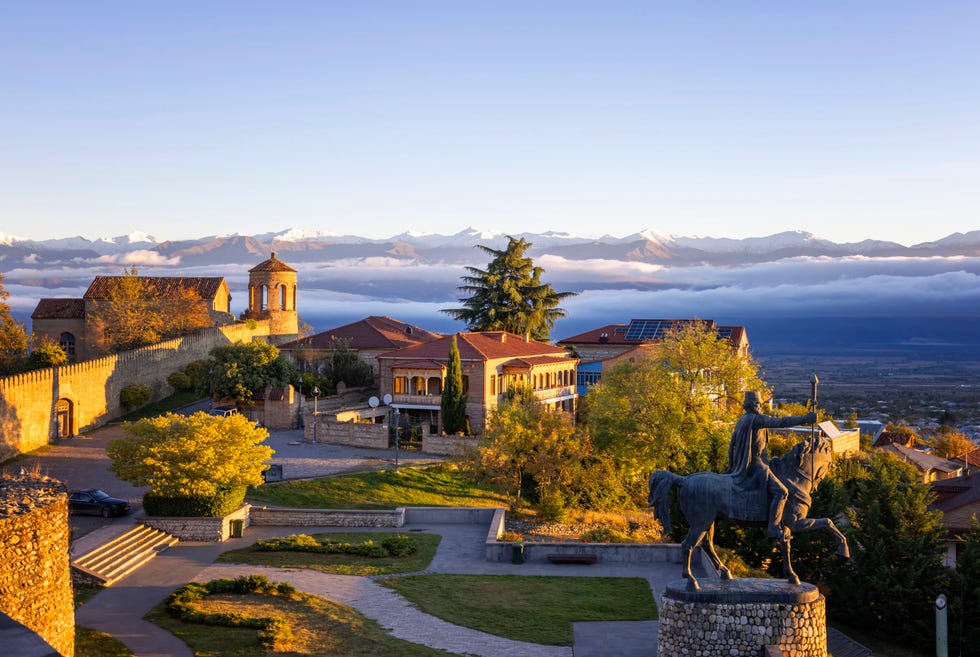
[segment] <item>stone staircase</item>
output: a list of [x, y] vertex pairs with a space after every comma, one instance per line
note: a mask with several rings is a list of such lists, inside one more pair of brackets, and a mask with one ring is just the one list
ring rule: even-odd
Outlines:
[[127, 532], [73, 560], [71, 566], [79, 574], [105, 586], [110, 586], [134, 571], [156, 556], [159, 552], [178, 543], [179, 539], [162, 531], [140, 524]]

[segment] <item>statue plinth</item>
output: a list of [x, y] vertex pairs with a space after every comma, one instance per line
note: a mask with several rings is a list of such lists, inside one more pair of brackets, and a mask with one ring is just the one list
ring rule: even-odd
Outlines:
[[795, 657], [827, 657], [825, 600], [814, 585], [806, 583], [791, 585], [784, 580], [745, 578], [727, 580], [700, 580], [700, 589], [690, 589], [686, 578], [670, 581], [660, 602], [659, 617], [658, 656], [689, 655], [699, 654], [703, 657], [758, 657], [765, 645], [779, 646], [784, 655]]

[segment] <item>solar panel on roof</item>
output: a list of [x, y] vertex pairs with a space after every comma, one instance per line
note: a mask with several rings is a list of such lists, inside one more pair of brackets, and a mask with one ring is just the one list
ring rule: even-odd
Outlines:
[[666, 335], [674, 326], [676, 322], [672, 321], [656, 320], [631, 320], [630, 324], [626, 332], [625, 339], [629, 341], [638, 341], [659, 340], [663, 339]]
[[717, 328], [717, 336], [721, 339], [727, 339], [731, 337], [732, 333], [732, 328]]

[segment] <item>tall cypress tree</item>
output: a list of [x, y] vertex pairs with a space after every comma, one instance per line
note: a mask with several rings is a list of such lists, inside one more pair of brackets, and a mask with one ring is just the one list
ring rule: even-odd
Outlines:
[[463, 386], [460, 355], [455, 334], [453, 335], [450, 346], [446, 377], [441, 399], [441, 413], [444, 430], [449, 436], [466, 430], [466, 395]]

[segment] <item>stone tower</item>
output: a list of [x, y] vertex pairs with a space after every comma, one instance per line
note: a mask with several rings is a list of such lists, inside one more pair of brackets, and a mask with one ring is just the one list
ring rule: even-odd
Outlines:
[[268, 320], [270, 325], [270, 342], [281, 343], [298, 338], [298, 318], [296, 306], [297, 290], [297, 271], [276, 258], [274, 251], [269, 258], [249, 270], [248, 309], [244, 314], [245, 319]]

